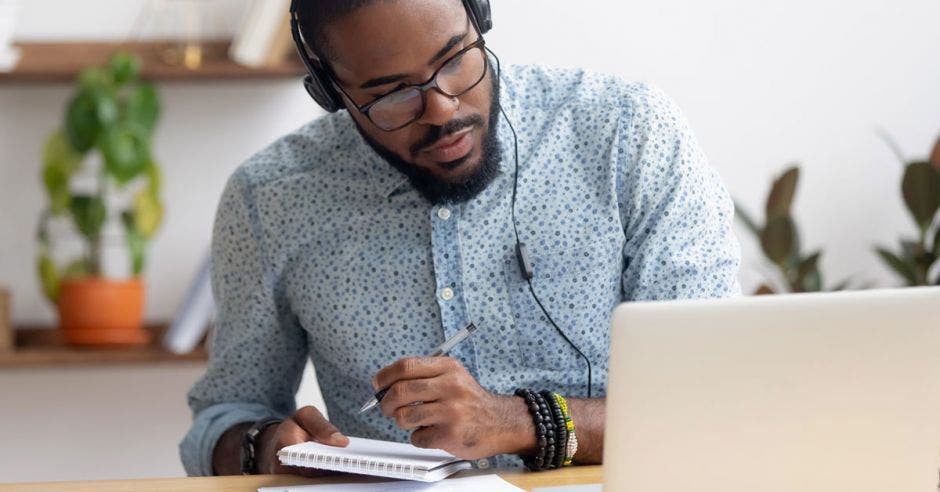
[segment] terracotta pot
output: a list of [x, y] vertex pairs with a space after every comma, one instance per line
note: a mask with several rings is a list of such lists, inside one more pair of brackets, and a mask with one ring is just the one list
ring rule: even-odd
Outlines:
[[117, 280], [98, 278], [88, 278], [77, 280], [67, 280], [62, 283], [59, 295], [58, 306], [60, 325], [67, 344], [84, 346], [93, 345], [137, 345], [149, 343], [150, 338], [149, 333], [143, 329], [144, 283], [141, 279]]

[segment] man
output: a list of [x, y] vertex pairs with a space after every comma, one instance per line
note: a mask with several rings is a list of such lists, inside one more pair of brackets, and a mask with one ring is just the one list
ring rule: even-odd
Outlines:
[[[566, 397], [579, 445], [571, 457], [576, 465], [602, 462], [610, 313], [622, 301], [725, 296], [737, 293], [738, 247], [731, 230], [733, 206], [717, 175], [707, 164], [678, 108], [657, 90], [602, 75], [529, 67], [499, 67], [485, 49], [482, 24], [462, 0], [298, 1], [298, 27], [311, 51], [311, 64], [345, 110], [319, 118], [252, 157], [230, 179], [219, 206], [213, 238], [213, 285], [219, 311], [208, 371], [188, 395], [195, 420], [180, 449], [189, 474], [310, 473], [278, 465], [276, 450], [307, 439], [344, 447], [348, 435], [411, 442], [417, 446], [439, 448], [483, 466], [516, 467], [544, 449], [525, 398], [513, 395], [518, 388], [548, 389]], [[307, 357], [314, 361], [330, 421], [311, 406], [295, 411], [294, 398]], [[479, 329], [446, 357], [420, 357], [472, 321]], [[360, 405], [378, 389], [389, 389], [379, 409], [359, 414]], [[526, 243], [524, 259], [517, 252], [517, 242]]]

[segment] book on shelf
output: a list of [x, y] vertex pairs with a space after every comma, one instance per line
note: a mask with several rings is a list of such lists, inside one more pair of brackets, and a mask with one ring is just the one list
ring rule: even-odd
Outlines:
[[182, 302], [175, 315], [172, 323], [163, 338], [162, 343], [163, 347], [170, 352], [178, 354], [188, 353], [195, 349], [203, 337], [210, 325], [215, 313], [215, 305], [211, 288], [211, 262], [210, 257], [207, 253], [201, 261], [195, 277], [191, 282], [186, 291]]
[[246, 5], [242, 20], [231, 45], [229, 55], [232, 60], [242, 65], [254, 68], [277, 65], [283, 62], [293, 50], [293, 42], [290, 31], [289, 0], [249, 0]]

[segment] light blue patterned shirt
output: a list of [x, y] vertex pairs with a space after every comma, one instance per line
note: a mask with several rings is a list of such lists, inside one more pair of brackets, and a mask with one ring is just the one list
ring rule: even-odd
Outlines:
[[[498, 137], [503, 149], [500, 175], [478, 196], [462, 205], [432, 206], [394, 169], [366, 145], [347, 112], [320, 117], [253, 156], [229, 179], [216, 216], [212, 249], [212, 281], [218, 312], [208, 370], [188, 394], [195, 421], [180, 447], [185, 469], [192, 475], [212, 474], [212, 450], [222, 433], [235, 424], [291, 414], [306, 358], [313, 361], [331, 421], [348, 435], [408, 442], [409, 434], [376, 410], [359, 416], [356, 411], [371, 394], [371, 378], [381, 368], [402, 357], [424, 354], [472, 321], [479, 331], [451, 352], [488, 391], [510, 395], [517, 387], [549, 388], [571, 397], [586, 396], [586, 365], [546, 321], [528, 289], [515, 257], [510, 211], [513, 170], [512, 136], [504, 118], [499, 118]], [[554, 320], [593, 362], [595, 396], [605, 395], [610, 318], [613, 307], [622, 301], [730, 296], [738, 292], [739, 247], [732, 231], [733, 203], [674, 103], [654, 88], [582, 71], [512, 66], [501, 75], [501, 103], [519, 134], [519, 185], [516, 212], [520, 239], [527, 244], [535, 268], [534, 289]], [[489, 462], [494, 466], [520, 466], [517, 456], [498, 456]]]

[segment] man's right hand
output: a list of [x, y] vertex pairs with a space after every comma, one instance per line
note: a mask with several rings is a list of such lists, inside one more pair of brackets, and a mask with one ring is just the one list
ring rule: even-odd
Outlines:
[[301, 475], [310, 477], [329, 474], [325, 471], [311, 468], [283, 466], [277, 456], [277, 451], [286, 446], [309, 441], [313, 441], [332, 446], [343, 447], [348, 445], [349, 439], [344, 435], [333, 425], [315, 408], [311, 406], [306, 406], [298, 410], [289, 418], [277, 425], [272, 425], [264, 429], [259, 436], [256, 452], [259, 472], [263, 474], [290, 474]]

